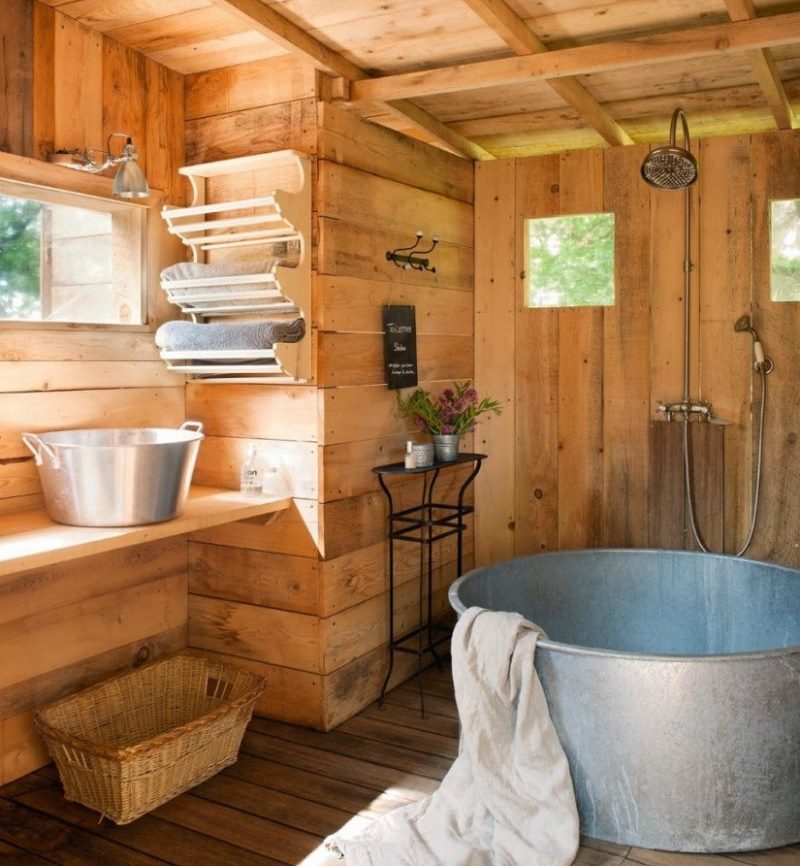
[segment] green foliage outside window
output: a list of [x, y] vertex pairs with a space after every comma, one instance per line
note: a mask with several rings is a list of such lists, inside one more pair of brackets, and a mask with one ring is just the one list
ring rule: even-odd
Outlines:
[[776, 301], [800, 301], [800, 198], [790, 200], [776, 200], [771, 202], [771, 300]]
[[38, 319], [40, 315], [40, 215], [45, 205], [32, 200], [0, 195], [0, 318], [27, 319]]
[[525, 220], [527, 261], [526, 306], [533, 307], [605, 306], [614, 304], [614, 257], [615, 222], [613, 212], [548, 218], [534, 218]]

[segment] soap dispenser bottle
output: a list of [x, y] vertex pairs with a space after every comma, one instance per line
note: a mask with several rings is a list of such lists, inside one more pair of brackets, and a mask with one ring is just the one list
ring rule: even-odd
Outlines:
[[243, 494], [249, 496], [262, 496], [263, 480], [262, 470], [256, 446], [252, 444], [248, 450], [247, 456], [241, 470], [240, 489]]

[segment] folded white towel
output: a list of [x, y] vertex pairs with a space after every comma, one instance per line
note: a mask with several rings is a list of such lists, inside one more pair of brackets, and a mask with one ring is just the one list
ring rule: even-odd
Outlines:
[[437, 791], [429, 798], [381, 817], [355, 838], [337, 835], [325, 840], [329, 849], [347, 859], [347, 866], [568, 866], [573, 862], [579, 843], [578, 815], [567, 761], [550, 719], [545, 696], [533, 665], [538, 631], [518, 614], [491, 612], [471, 607], [460, 618], [452, 639], [453, 675], [462, 733], [459, 755]]

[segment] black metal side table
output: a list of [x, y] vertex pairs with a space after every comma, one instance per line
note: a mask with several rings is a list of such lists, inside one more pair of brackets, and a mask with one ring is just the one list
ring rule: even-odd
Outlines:
[[[420, 674], [424, 655], [431, 651], [438, 664], [441, 660], [436, 648], [449, 639], [453, 630], [433, 624], [432, 595], [433, 561], [432, 550], [434, 543], [453, 535], [457, 535], [457, 577], [462, 573], [464, 518], [474, 511], [474, 506], [464, 504], [465, 493], [479, 471], [487, 455], [476, 453], [460, 453], [454, 461], [437, 462], [430, 466], [407, 470], [402, 462], [373, 467], [388, 502], [389, 576], [389, 663], [379, 698], [382, 703], [392, 673], [395, 651], [417, 655]], [[419, 627], [397, 637], [394, 630], [395, 562], [395, 540], [419, 544], [420, 556]], [[443, 503], [434, 501], [434, 487], [442, 469], [472, 463], [472, 471], [461, 486], [455, 503]], [[407, 476], [420, 475], [422, 479], [420, 504], [396, 511], [392, 493], [385, 480], [391, 476]], [[420, 707], [424, 718], [424, 696], [421, 677], [418, 677], [420, 692]], [[427, 588], [427, 611], [424, 610], [425, 585]], [[416, 637], [416, 647], [408, 646]], [[427, 553], [427, 571], [424, 565]]]

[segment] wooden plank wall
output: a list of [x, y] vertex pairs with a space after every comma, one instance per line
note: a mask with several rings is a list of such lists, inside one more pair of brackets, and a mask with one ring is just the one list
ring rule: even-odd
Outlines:
[[[472, 164], [358, 119], [341, 108], [320, 104], [319, 184], [318, 189], [319, 233], [317, 312], [319, 332], [321, 575], [325, 605], [320, 609], [326, 682], [324, 724], [329, 727], [348, 717], [376, 697], [385, 673], [388, 605], [384, 498], [370, 469], [375, 465], [401, 459], [406, 432], [396, 412], [395, 395], [384, 386], [381, 311], [387, 302], [415, 305], [420, 384], [433, 389], [473, 376], [473, 177]], [[416, 545], [399, 546], [398, 581], [395, 621], [400, 633], [417, 622], [419, 550]], [[385, 260], [385, 250], [410, 245], [417, 230], [441, 240], [431, 258], [437, 273], [401, 270]], [[454, 545], [444, 543], [435, 553], [434, 599], [436, 610], [446, 609], [446, 587], [455, 574]], [[417, 484], [394, 486], [400, 503], [416, 503], [421, 491]], [[438, 483], [445, 498], [462, 474], [454, 472]], [[401, 662], [398, 675], [407, 677], [409, 668]]]
[[[316, 350], [316, 381], [299, 386], [189, 384], [187, 413], [204, 421], [212, 438], [198, 466], [198, 479], [235, 484], [248, 443], [258, 443], [266, 464], [279, 470], [266, 476], [295, 496], [294, 510], [271, 525], [227, 527], [194, 535], [190, 555], [190, 644], [234, 657], [267, 675], [269, 686], [256, 711], [281, 719], [327, 729], [352, 714], [377, 694], [386, 664], [387, 619], [384, 505], [371, 466], [400, 457], [407, 432], [395, 413], [394, 397], [383, 384], [381, 310], [384, 302], [416, 304], [421, 375], [427, 382], [472, 376], [472, 168], [468, 163], [374, 126], [317, 101], [316, 73], [302, 64], [279, 57], [186, 77], [187, 154], [191, 163], [290, 147], [315, 156], [314, 300], [311, 327]], [[385, 250], [408, 243], [418, 229], [442, 238], [436, 257], [437, 275], [402, 272], [385, 262]], [[401, 557], [398, 625], [413, 621], [415, 558]], [[452, 573], [452, 544], [437, 559], [437, 574]]]
[[[234, 524], [195, 534], [190, 541], [189, 644], [233, 658], [268, 677], [268, 687], [256, 711], [283, 720], [320, 727], [322, 684], [319, 667], [318, 456], [317, 398], [315, 385], [206, 384], [195, 380], [186, 387], [187, 416], [204, 422], [207, 436], [196, 470], [195, 481], [238, 488], [240, 468], [250, 445], [257, 446], [264, 467], [266, 490], [291, 494], [295, 499], [293, 508], [266, 526], [258, 522]], [[186, 136], [188, 164], [291, 148], [312, 155], [316, 153], [316, 73], [311, 67], [286, 57], [193, 74], [186, 77]], [[316, 340], [312, 319], [306, 339]]]
[[[187, 542], [179, 540], [148, 545], [3, 579], [0, 629], [3, 662], [0, 680], [0, 784], [48, 762], [32, 726], [33, 708], [108, 672], [186, 645]], [[50, 7], [27, 0], [5, 2], [0, 28], [5, 55], [0, 66], [9, 85], [0, 87], [1, 148], [39, 160], [56, 147], [102, 147], [109, 132], [122, 131], [133, 134], [150, 184], [178, 202], [183, 194], [175, 169], [183, 162], [183, 77], [88, 29]], [[41, 491], [32, 457], [20, 441], [19, 432], [95, 426], [178, 426], [184, 419], [184, 378], [168, 374], [155, 351], [152, 334], [154, 324], [146, 328], [121, 328], [0, 325], [0, 511], [15, 511], [41, 505]], [[178, 256], [174, 247], [150, 245], [150, 271], [157, 274], [162, 258]], [[149, 240], [157, 245], [160, 236], [156, 228]], [[162, 307], [152, 302], [151, 309], [162, 315]]]
[[[603, 546], [693, 547], [685, 525], [681, 424], [666, 425], [655, 406], [659, 400], [679, 400], [683, 389], [683, 193], [650, 190], [639, 178], [643, 146], [478, 164], [476, 171], [476, 377], [479, 387], [502, 399], [510, 411], [480, 427], [479, 447], [494, 456], [477, 480], [476, 554], [481, 563], [549, 549]], [[760, 401], [760, 380], [751, 376], [752, 350], [749, 336], [732, 330], [737, 317], [750, 313], [777, 370], [770, 376], [761, 505], [751, 556], [800, 566], [793, 528], [798, 510], [793, 493], [800, 467], [792, 414], [796, 399], [791, 357], [800, 320], [796, 303], [773, 303], [769, 297], [769, 199], [800, 197], [800, 177], [795, 156], [800, 139], [795, 131], [704, 140], [697, 146], [701, 180], [692, 192], [692, 395], [710, 401], [725, 426], [692, 425], [695, 507], [706, 543], [729, 552], [742, 543], [750, 520], [750, 495], [754, 466], [754, 424]], [[606, 210], [616, 215], [616, 302], [613, 308], [534, 310], [523, 308], [523, 218]]]

